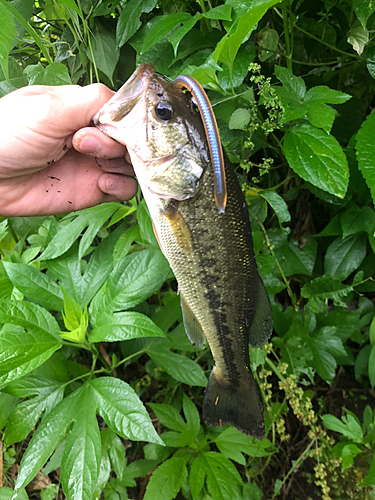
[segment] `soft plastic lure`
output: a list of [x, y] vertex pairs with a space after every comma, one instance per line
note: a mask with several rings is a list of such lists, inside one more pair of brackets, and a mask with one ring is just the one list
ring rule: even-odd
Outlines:
[[200, 112], [204, 127], [210, 152], [214, 175], [214, 195], [216, 204], [220, 213], [224, 213], [227, 201], [227, 197], [225, 173], [224, 158], [218, 129], [215, 117], [209, 100], [203, 88], [195, 79], [190, 76], [184, 75], [178, 75], [174, 81], [174, 85], [179, 89], [186, 88], [192, 94]]

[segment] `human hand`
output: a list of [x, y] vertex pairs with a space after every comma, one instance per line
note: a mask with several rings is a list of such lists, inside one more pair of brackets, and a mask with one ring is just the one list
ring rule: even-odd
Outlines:
[[32, 86], [19, 89], [0, 99], [0, 216], [28, 216], [64, 213], [89, 207], [104, 202], [130, 199], [136, 194], [137, 186], [132, 167], [125, 159], [126, 148], [111, 139], [94, 127], [88, 127], [93, 116], [114, 93], [102, 84], [95, 84], [82, 87], [71, 85], [54, 87], [48, 86]]

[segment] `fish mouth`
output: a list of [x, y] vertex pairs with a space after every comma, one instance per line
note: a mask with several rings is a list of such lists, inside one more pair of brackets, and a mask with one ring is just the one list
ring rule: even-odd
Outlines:
[[108, 125], [112, 122], [118, 122], [128, 115], [143, 96], [149, 85], [150, 79], [156, 75], [156, 72], [152, 64], [148, 63], [144, 63], [138, 67], [128, 80], [118, 91], [101, 109], [93, 118], [93, 123], [100, 128], [104, 125]]

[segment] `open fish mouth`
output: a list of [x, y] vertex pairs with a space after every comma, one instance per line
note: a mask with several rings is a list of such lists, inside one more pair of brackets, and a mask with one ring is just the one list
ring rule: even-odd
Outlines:
[[93, 118], [93, 123], [100, 128], [103, 129], [102, 125], [106, 126], [114, 122], [118, 122], [128, 115], [146, 92], [149, 85], [150, 79], [154, 77], [156, 73], [154, 67], [150, 64], [143, 64], [137, 68], [137, 69], [129, 79], [119, 90], [99, 111]]

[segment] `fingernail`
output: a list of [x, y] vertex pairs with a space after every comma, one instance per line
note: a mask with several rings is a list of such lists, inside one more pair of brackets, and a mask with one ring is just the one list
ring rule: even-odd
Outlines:
[[99, 153], [100, 149], [100, 144], [98, 140], [94, 137], [89, 136], [82, 139], [80, 145], [80, 150], [84, 153], [88, 153], [95, 154]]

